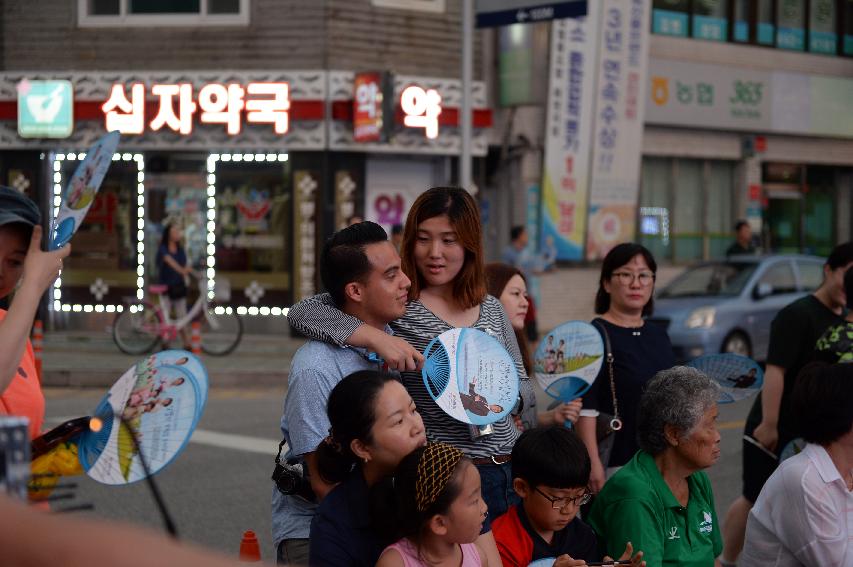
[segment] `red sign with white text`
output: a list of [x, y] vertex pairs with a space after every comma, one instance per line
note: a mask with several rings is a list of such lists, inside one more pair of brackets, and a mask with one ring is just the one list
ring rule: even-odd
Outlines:
[[[156, 132], [164, 128], [183, 135], [191, 135], [193, 126], [193, 115], [197, 113], [200, 122], [208, 124], [222, 124], [229, 135], [240, 134], [245, 113], [245, 121], [254, 124], [271, 124], [276, 134], [285, 135], [289, 128], [290, 95], [288, 82], [254, 82], [246, 85], [211, 83], [202, 86], [194, 100], [194, 88], [190, 83], [172, 84], [153, 84], [149, 92], [156, 100], [157, 113], [148, 124], [148, 128]], [[118, 131], [123, 134], [144, 134], [146, 126], [146, 99], [145, 84], [135, 83], [130, 86], [130, 98], [124, 84], [113, 84], [108, 100], [101, 106], [107, 131]]]
[[383, 129], [385, 118], [383, 110], [385, 106], [384, 101], [385, 94], [383, 73], [377, 72], [356, 73], [353, 84], [354, 93], [353, 108], [353, 138], [355, 142], [381, 142], [383, 138]]

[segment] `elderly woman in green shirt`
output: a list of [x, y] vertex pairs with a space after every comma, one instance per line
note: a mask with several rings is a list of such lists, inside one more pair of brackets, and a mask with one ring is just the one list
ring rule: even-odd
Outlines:
[[720, 455], [720, 435], [716, 426], [719, 389], [717, 384], [698, 370], [686, 367], [676, 367], [658, 372], [647, 385], [638, 409], [638, 438], [640, 449], [629, 462], [607, 482], [593, 504], [589, 521], [609, 554], [619, 553], [629, 540], [636, 549], [643, 550], [648, 567], [678, 566], [683, 567], [710, 567], [719, 564], [717, 557], [722, 552], [722, 540], [710, 482], [703, 470], [714, 464]]

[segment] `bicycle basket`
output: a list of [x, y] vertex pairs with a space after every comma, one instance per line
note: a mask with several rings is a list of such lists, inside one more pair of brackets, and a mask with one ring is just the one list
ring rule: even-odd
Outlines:
[[231, 286], [229, 280], [218, 276], [215, 281], [214, 290], [214, 297], [216, 301], [223, 302], [231, 301]]

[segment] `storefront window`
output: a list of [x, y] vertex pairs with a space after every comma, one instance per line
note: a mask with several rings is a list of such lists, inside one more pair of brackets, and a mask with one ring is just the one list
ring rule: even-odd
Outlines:
[[675, 261], [692, 260], [702, 258], [703, 252], [703, 215], [704, 205], [702, 191], [702, 162], [698, 160], [680, 160], [675, 160], [674, 193], [673, 248]]
[[750, 39], [749, 29], [751, 0], [734, 0], [734, 23], [733, 38], [735, 42], [749, 43]]
[[761, 45], [774, 45], [775, 31], [773, 8], [773, 4], [774, 0], [757, 0], [757, 14], [756, 33], [757, 43]]
[[640, 204], [639, 233], [640, 243], [647, 247], [657, 259], [671, 258], [671, 251], [670, 227], [671, 225], [670, 190], [671, 160], [660, 158], [644, 157], [642, 161], [642, 180], [640, 196]]
[[836, 17], [835, 4], [835, 0], [811, 0], [809, 15], [809, 51], [816, 53], [831, 54], [835, 54], [837, 50]]
[[804, 252], [821, 256], [828, 256], [834, 244], [835, 224], [835, 193], [836, 181], [834, 168], [813, 166], [807, 166], [807, 190], [804, 200]]
[[652, 31], [657, 34], [687, 37], [688, 33], [688, 17], [690, 0], [654, 0], [653, 4], [652, 23]]
[[[136, 297], [137, 283], [137, 236], [138, 222], [137, 191], [140, 163], [134, 159], [113, 161], [83, 222], [73, 238], [71, 256], [65, 262], [61, 277], [61, 287], [55, 291], [54, 299], [66, 305], [84, 305], [88, 306], [121, 305], [125, 297]], [[63, 188], [81, 162], [76, 154], [63, 154], [59, 167]]]
[[232, 306], [287, 306], [292, 300], [292, 208], [289, 161], [280, 161], [272, 154], [262, 162], [253, 158], [251, 163], [244, 159], [236, 162], [233, 156], [222, 156], [215, 163], [217, 213], [216, 228], [216, 278], [227, 278], [231, 288]]
[[844, 54], [853, 56], [853, 0], [847, 0], [844, 4], [844, 27], [843, 50]]
[[727, 41], [728, 37], [728, 0], [695, 0], [692, 18], [692, 36], [695, 38], [716, 41]]
[[731, 243], [734, 222], [735, 222], [732, 197], [734, 190], [734, 162], [716, 161], [708, 161], [707, 210], [707, 232], [709, 257], [723, 257], [727, 248]]
[[805, 47], [805, 0], [777, 0], [777, 13], [778, 29], [776, 39], [776, 47], [784, 49], [803, 51]]

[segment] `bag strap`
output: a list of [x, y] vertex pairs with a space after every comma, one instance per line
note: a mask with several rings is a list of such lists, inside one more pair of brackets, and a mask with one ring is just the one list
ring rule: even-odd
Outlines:
[[612, 401], [614, 413], [614, 420], [620, 420], [619, 415], [615, 384], [614, 371], [614, 358], [611, 346], [609, 335], [604, 325], [597, 320], [593, 320], [593, 324], [601, 330], [605, 341], [606, 357]]

